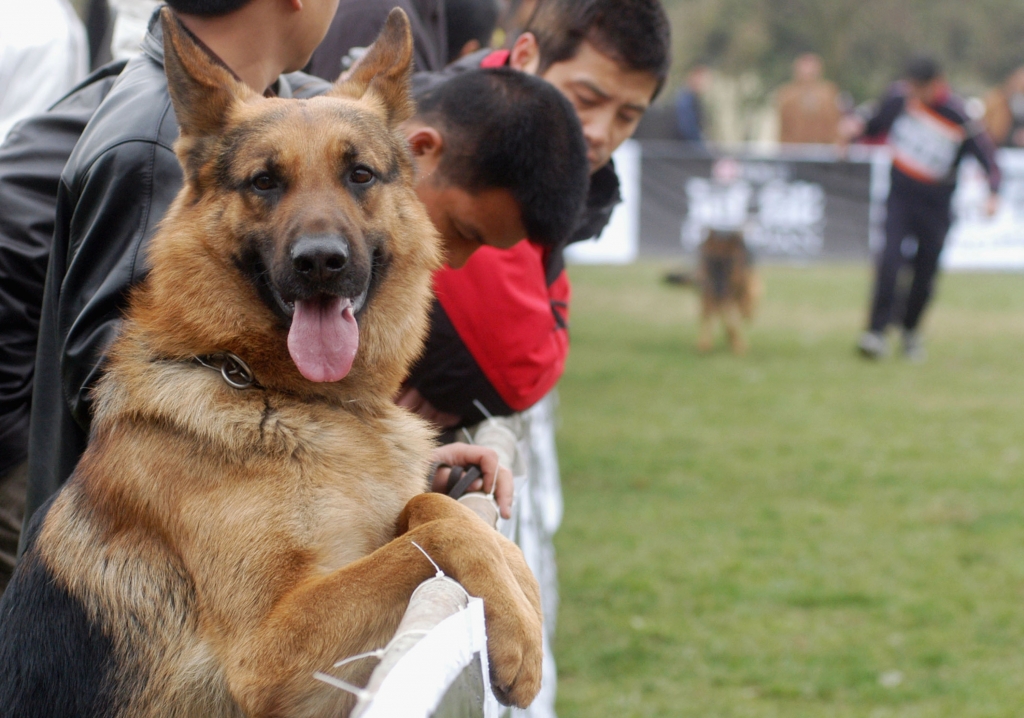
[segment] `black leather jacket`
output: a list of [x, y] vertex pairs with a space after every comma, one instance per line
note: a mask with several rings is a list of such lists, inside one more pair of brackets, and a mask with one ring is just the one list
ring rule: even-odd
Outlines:
[[87, 78], [46, 113], [25, 120], [14, 127], [0, 146], [0, 476], [27, 458], [30, 404], [42, 295], [54, 229], [54, 210], [60, 174], [86, 124], [124, 67], [125, 61], [105, 66]]
[[[99, 374], [103, 353], [116, 334], [130, 288], [146, 276], [145, 249], [165, 212], [183, 184], [180, 167], [172, 148], [179, 133], [163, 69], [163, 49], [159, 23], [152, 22], [140, 55], [129, 61], [96, 109], [70, 155], [57, 186], [54, 234], [40, 321], [29, 437], [29, 481], [26, 520], [70, 476], [86, 444], [91, 415], [90, 389]], [[274, 91], [281, 97], [307, 97], [323, 93], [330, 85], [300, 72], [280, 77]]]

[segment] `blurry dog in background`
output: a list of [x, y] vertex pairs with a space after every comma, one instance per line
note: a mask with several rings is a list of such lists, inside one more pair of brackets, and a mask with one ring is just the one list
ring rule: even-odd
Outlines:
[[701, 246], [699, 254], [699, 266], [696, 281], [701, 293], [700, 325], [697, 346], [699, 351], [708, 352], [713, 348], [715, 317], [720, 317], [726, 331], [731, 349], [737, 356], [746, 353], [748, 346], [742, 324], [752, 318], [761, 290], [759, 279], [753, 269], [750, 254], [745, 244], [742, 232], [711, 230]]

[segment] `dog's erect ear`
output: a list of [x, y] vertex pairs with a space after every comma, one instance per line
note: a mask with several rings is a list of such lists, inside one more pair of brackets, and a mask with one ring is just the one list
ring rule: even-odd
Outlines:
[[229, 109], [234, 102], [255, 94], [249, 88], [239, 81], [224, 67], [218, 64], [196, 41], [169, 8], [165, 7], [161, 10], [161, 19], [164, 48], [164, 64], [173, 105], [182, 136], [199, 137], [216, 134], [224, 127]]
[[394, 125], [411, 117], [414, 113], [410, 87], [413, 52], [413, 40], [409, 21], [404, 11], [396, 7], [390, 13], [381, 34], [354, 66], [340, 78], [330, 94], [339, 97], [359, 99], [370, 93], [383, 105], [390, 125]]

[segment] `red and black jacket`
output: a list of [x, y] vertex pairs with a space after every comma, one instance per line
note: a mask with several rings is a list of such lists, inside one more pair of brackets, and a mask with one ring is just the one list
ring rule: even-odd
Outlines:
[[[485, 418], [476, 401], [497, 417], [528, 409], [553, 388], [563, 372], [569, 344], [568, 321], [571, 287], [564, 269], [563, 246], [545, 247], [526, 239], [507, 251], [482, 246], [461, 269], [442, 268], [434, 277], [435, 299], [431, 312], [431, 325], [425, 349], [406, 382], [439, 410], [461, 417], [461, 425], [471, 425]], [[586, 211], [567, 244], [597, 236], [609, 220], [615, 205], [620, 201], [619, 182], [611, 162], [592, 175]], [[504, 66], [508, 61], [508, 51], [484, 51], [468, 56], [441, 73], [418, 73], [413, 84], [420, 90], [468, 68]]]

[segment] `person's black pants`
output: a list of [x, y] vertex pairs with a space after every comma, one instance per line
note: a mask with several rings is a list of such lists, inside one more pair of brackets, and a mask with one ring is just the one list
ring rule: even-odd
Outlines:
[[908, 331], [915, 330], [931, 296], [940, 255], [951, 224], [949, 204], [933, 204], [890, 195], [887, 205], [887, 216], [885, 226], [885, 246], [878, 258], [875, 287], [870, 317], [870, 331], [882, 332], [893, 319], [893, 311], [896, 304], [898, 275], [905, 260], [902, 250], [903, 241], [910, 236], [917, 240], [917, 252], [911, 260], [913, 276], [906, 299], [902, 325]]

